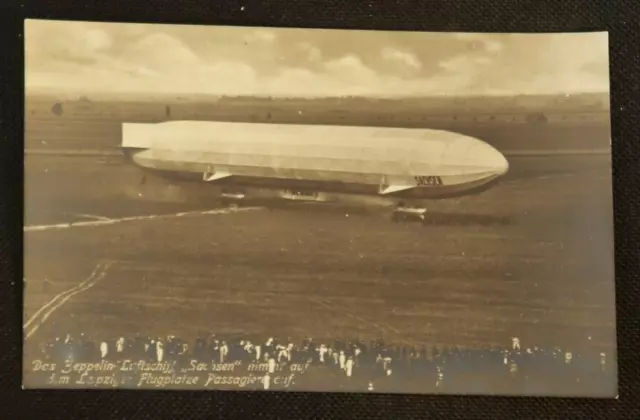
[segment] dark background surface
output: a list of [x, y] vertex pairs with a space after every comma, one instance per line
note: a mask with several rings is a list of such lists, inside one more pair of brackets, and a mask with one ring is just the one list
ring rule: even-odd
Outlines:
[[[639, 332], [637, 319], [640, 291], [638, 271], [638, 237], [640, 201], [634, 183], [637, 179], [640, 153], [637, 146], [639, 113], [637, 99], [640, 86], [639, 16], [637, 1], [541, 1], [485, 0], [436, 2], [416, 1], [363, 2], [331, 1], [252, 1], [234, 2], [156, 1], [152, 4], [120, 0], [111, 2], [61, 1], [6, 2], [0, 9], [2, 20], [2, 97], [0, 101], [2, 136], [0, 156], [2, 175], [0, 270], [5, 288], [0, 295], [7, 298], [0, 315], [4, 324], [1, 333], [0, 379], [6, 419], [34, 413], [42, 418], [154, 418], [173, 417], [234, 418], [238, 417], [261, 418], [435, 418], [640, 418], [637, 395], [640, 372], [636, 363]], [[220, 392], [80, 392], [20, 391], [21, 374], [22, 254], [22, 212], [23, 82], [22, 20], [27, 17], [111, 21], [219, 24], [230, 25], [448, 31], [537, 32], [609, 30], [610, 34], [612, 136], [613, 140], [617, 290], [619, 343], [620, 395], [618, 400], [526, 399], [475, 397], [389, 396], [384, 395]]]

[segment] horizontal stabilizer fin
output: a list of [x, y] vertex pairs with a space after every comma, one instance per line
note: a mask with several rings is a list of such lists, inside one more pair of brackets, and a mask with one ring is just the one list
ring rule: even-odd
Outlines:
[[393, 185], [388, 185], [380, 188], [380, 189], [379, 193], [384, 195], [401, 191], [408, 190], [416, 187], [414, 186], [416, 185], [402, 184], [397, 184]]
[[231, 175], [228, 171], [224, 170], [219, 170], [221, 171], [208, 172], [204, 172], [203, 176], [203, 180], [208, 182], [230, 177]]

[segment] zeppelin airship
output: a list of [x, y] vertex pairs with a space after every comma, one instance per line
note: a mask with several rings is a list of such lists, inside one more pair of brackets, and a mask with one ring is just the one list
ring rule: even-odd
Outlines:
[[352, 204], [379, 205], [392, 208], [396, 212], [415, 213], [424, 218], [428, 201], [479, 193], [492, 187], [509, 169], [508, 161], [499, 151], [481, 140], [447, 131], [429, 129], [221, 122], [205, 121], [170, 121], [158, 123], [123, 123], [122, 149], [135, 165], [163, 176], [175, 176], [220, 187], [221, 195], [232, 200], [243, 200], [249, 197]]

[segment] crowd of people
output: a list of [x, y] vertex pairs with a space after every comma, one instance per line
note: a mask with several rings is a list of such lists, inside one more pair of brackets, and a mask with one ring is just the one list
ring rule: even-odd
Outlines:
[[[381, 340], [365, 343], [359, 340], [348, 341], [318, 342], [308, 338], [301, 343], [269, 337], [263, 340], [214, 336], [197, 338], [192, 343], [174, 336], [160, 337], [117, 337], [112, 340], [94, 341], [82, 334], [76, 337], [69, 335], [54, 338], [39, 348], [39, 360], [49, 363], [85, 363], [134, 361], [170, 365], [174, 367], [173, 375], [190, 370], [201, 362], [216, 365], [235, 363], [251, 373], [251, 366], [265, 366], [256, 370], [262, 377], [252, 389], [274, 389], [287, 388], [303, 390], [342, 391], [368, 391], [421, 393], [444, 392], [448, 393], [577, 395], [607, 393], [615, 388], [615, 369], [613, 361], [605, 352], [587, 349], [577, 352], [557, 348], [544, 349], [533, 346], [522, 346], [517, 336], [503, 348], [468, 349], [387, 345]], [[296, 372], [295, 380], [284, 382], [278, 386], [268, 379], [279, 372]], [[136, 379], [129, 376], [129, 382], [122, 381], [123, 386], [135, 386]]]

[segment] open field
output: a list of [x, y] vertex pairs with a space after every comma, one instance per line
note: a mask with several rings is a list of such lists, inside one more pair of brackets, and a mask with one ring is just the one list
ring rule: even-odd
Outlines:
[[[611, 250], [610, 202], [602, 198], [610, 182], [605, 170], [591, 170], [514, 178], [484, 195], [433, 205], [434, 224], [417, 228], [415, 223], [395, 224], [381, 213], [346, 215], [341, 209], [297, 207], [226, 214], [203, 215], [132, 221], [110, 225], [25, 233], [27, 317], [54, 295], [85, 279], [99, 261], [114, 261], [104, 280], [91, 289], [75, 297], [56, 313], [55, 322], [66, 330], [111, 334], [141, 332], [193, 334], [198, 330], [265, 334], [330, 336], [334, 335], [384, 336], [390, 339], [472, 345], [505, 343], [513, 334], [538, 345], [613, 344], [613, 295]], [[27, 203], [27, 214], [36, 221], [43, 213], [59, 221], [84, 220], [78, 213], [113, 218], [142, 214], [158, 214], [204, 208], [202, 204], [138, 204], [108, 193], [102, 201], [81, 195], [74, 201], [59, 201], [49, 195], [49, 205]], [[103, 178], [95, 166], [76, 166], [71, 173], [91, 186], [91, 180]], [[44, 291], [41, 282], [46, 276], [53, 285]], [[59, 173], [55, 183], [63, 183]]]
[[[272, 335], [300, 340], [310, 336], [318, 340], [383, 338], [390, 342], [412, 345], [507, 346], [514, 335], [526, 346], [593, 348], [615, 353], [615, 324], [612, 247], [613, 241], [610, 156], [574, 156], [512, 157], [510, 174], [500, 186], [479, 196], [436, 202], [430, 210], [431, 224], [391, 223], [389, 215], [334, 207], [288, 206], [239, 212], [197, 213], [220, 205], [202, 189], [141, 182], [141, 174], [115, 154], [87, 156], [28, 154], [25, 164], [25, 226], [164, 214], [165, 218], [131, 219], [118, 223], [25, 232], [25, 322], [56, 295], [86, 281], [99, 263], [106, 264], [97, 281], [86, 283], [28, 335], [26, 359], [37, 344], [51, 334], [86, 333], [97, 339], [111, 339], [124, 335], [176, 335], [191, 341], [200, 333], [243, 335], [261, 340]], [[120, 123], [114, 118], [105, 120], [48, 116], [27, 121], [27, 149], [40, 151], [117, 150]], [[503, 151], [582, 149], [608, 146], [608, 125], [523, 126], [471, 124], [474, 131], [486, 130]]]

